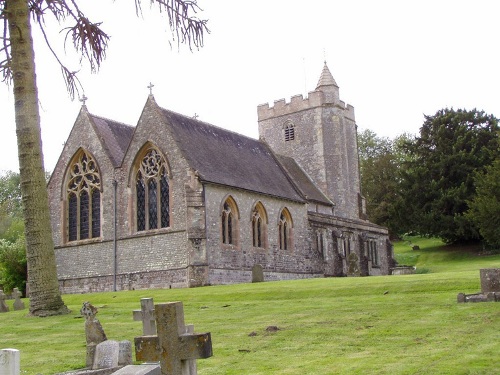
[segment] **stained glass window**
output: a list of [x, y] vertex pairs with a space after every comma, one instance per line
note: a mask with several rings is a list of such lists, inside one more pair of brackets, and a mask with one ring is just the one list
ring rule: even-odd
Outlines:
[[170, 226], [170, 212], [169, 208], [170, 200], [169, 194], [170, 194], [168, 175], [166, 167], [166, 161], [157, 149], [151, 147], [146, 152], [139, 165], [136, 176], [136, 205], [137, 231], [151, 230]]
[[81, 150], [72, 162], [69, 169], [69, 176], [66, 193], [67, 193], [67, 215], [68, 219], [67, 226], [67, 241], [73, 241], [99, 237], [101, 236], [101, 207], [100, 174], [95, 161], [90, 154]]

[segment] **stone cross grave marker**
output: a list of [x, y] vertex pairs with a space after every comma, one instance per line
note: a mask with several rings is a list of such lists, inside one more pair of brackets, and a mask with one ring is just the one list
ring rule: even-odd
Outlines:
[[14, 305], [13, 303], [14, 310], [21, 310], [25, 309], [25, 306], [23, 301], [21, 301], [21, 297], [22, 293], [17, 289], [19, 288], [14, 288], [11, 296], [15, 298]]
[[6, 296], [3, 291], [3, 290], [0, 289], [0, 312], [7, 312], [9, 311], [9, 307], [7, 305], [5, 301], [6, 300]]
[[141, 310], [133, 310], [133, 321], [142, 321], [143, 329], [143, 335], [156, 335], [156, 324], [154, 310], [154, 305], [153, 298], [141, 298]]
[[0, 349], [0, 374], [5, 375], [20, 375], [20, 354], [19, 350], [13, 349]]
[[212, 349], [211, 336], [209, 332], [200, 334], [192, 333], [187, 333], [187, 328], [184, 322], [183, 302], [172, 302], [170, 303], [155, 304], [155, 313], [157, 329], [157, 335], [151, 336], [143, 336], [135, 338], [136, 360], [149, 362], [154, 361], [159, 361], [162, 375], [182, 375], [187, 374], [196, 375], [190, 372], [190, 360], [212, 357]]

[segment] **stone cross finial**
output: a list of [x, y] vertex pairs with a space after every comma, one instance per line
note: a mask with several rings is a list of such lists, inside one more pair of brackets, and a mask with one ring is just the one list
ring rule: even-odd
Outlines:
[[188, 374], [195, 375], [189, 370], [190, 360], [212, 357], [212, 346], [210, 333], [204, 333], [200, 334], [192, 333], [186, 333], [186, 327], [184, 323], [184, 315], [182, 302], [171, 302], [173, 303], [155, 304], [155, 311], [157, 331], [157, 336], [143, 336], [135, 338], [136, 360], [149, 362], [156, 361], [160, 361], [161, 373], [164, 375], [177, 375]]
[[142, 321], [143, 329], [143, 335], [156, 335], [156, 324], [154, 310], [154, 305], [153, 298], [141, 298], [141, 310], [133, 310], [133, 321]]
[[22, 293], [17, 289], [19, 288], [14, 288], [12, 294], [12, 296], [15, 300], [13, 306], [15, 311], [16, 310], [20, 310], [25, 309], [25, 306], [23, 301], [21, 301], [21, 299]]
[[152, 88], [155, 86], [150, 82], [148, 86], [147, 87], [150, 91], [150, 95], [154, 94], [152, 92]]
[[88, 100], [88, 99], [84, 93], [83, 96], [78, 100], [82, 102], [82, 106], [85, 106], [86, 104], [86, 100]]
[[196, 112], [193, 117], [193, 119], [197, 119], [199, 116]]
[[9, 311], [9, 307], [6, 304], [5, 299], [6, 301], [6, 296], [3, 291], [4, 290], [0, 290], [0, 312], [7, 312]]

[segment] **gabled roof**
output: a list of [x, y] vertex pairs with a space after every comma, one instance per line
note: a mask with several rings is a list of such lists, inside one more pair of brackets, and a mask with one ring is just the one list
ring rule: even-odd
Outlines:
[[135, 128], [131, 126], [111, 120], [101, 117], [93, 115], [89, 113], [89, 117], [93, 123], [96, 132], [99, 137], [104, 148], [108, 154], [114, 167], [119, 167], [121, 164], [128, 146], [132, 138]]
[[290, 177], [295, 185], [306, 199], [309, 201], [312, 201], [330, 206], [334, 206], [331, 200], [328, 199], [314, 184], [310, 178], [300, 166], [296, 162], [293, 158], [281, 155], [276, 155], [279, 161]]
[[197, 171], [201, 181], [224, 185], [297, 201], [304, 202], [303, 198], [290, 181], [286, 173], [277, 161], [269, 148], [263, 142], [187, 117], [166, 109], [160, 109], [171, 129], [172, 134], [182, 152], [192, 168]]

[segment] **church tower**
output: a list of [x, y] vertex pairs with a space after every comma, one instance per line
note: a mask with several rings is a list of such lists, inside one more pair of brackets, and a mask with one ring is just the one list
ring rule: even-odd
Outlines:
[[258, 106], [259, 135], [276, 153], [294, 158], [301, 167], [335, 205], [334, 214], [344, 218], [357, 219], [364, 218], [362, 198], [360, 192], [359, 164], [357, 142], [357, 133], [353, 106], [345, 104], [339, 97], [339, 88], [325, 62], [317, 87], [304, 99], [302, 95], [293, 96], [288, 104], [284, 99], [275, 101], [273, 108], [266, 104]]

